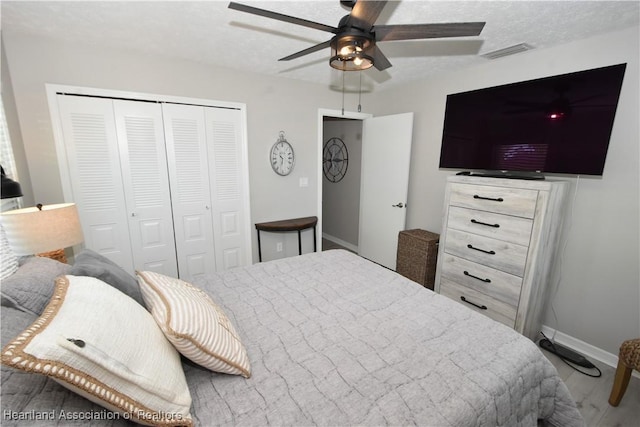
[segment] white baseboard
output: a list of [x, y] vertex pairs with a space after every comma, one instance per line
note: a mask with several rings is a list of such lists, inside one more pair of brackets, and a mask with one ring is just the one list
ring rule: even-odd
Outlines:
[[[588, 358], [594, 359], [614, 368], [614, 370], [617, 366], [618, 360], [618, 355], [610, 353], [583, 341], [561, 332], [544, 325], [542, 327], [542, 331], [549, 339], [554, 338], [554, 341], [575, 351], [578, 352]], [[633, 371], [633, 376], [640, 379], [640, 373]]]
[[323, 232], [323, 233], [322, 237], [330, 241], [346, 248], [355, 253], [358, 253], [358, 246], [345, 241], [336, 237], [329, 235], [328, 234]]

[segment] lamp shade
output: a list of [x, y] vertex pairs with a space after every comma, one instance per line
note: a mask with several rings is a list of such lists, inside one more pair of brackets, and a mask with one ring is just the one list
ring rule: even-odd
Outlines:
[[76, 205], [71, 203], [44, 206], [40, 209], [35, 207], [14, 210], [3, 212], [0, 218], [11, 248], [15, 254], [19, 256], [36, 254], [72, 246], [80, 243], [84, 240]]

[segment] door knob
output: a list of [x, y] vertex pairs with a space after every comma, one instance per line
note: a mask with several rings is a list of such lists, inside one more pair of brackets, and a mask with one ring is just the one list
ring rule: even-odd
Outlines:
[[393, 205], [392, 206], [392, 207], [396, 207], [401, 208], [406, 207], [406, 205], [404, 205], [401, 201], [400, 203]]

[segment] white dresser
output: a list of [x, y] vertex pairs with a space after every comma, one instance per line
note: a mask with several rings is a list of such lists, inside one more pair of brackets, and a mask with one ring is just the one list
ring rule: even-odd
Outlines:
[[559, 255], [558, 244], [568, 183], [559, 181], [542, 181], [464, 176], [453, 176], [448, 179], [445, 195], [445, 203], [435, 283], [435, 291], [507, 325], [533, 340], [537, 339], [545, 307], [553, 263]]

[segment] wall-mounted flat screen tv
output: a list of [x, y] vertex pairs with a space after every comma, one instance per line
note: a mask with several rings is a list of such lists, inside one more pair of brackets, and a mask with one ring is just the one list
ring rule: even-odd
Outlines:
[[605, 67], [461, 93], [447, 95], [440, 161], [440, 168], [491, 171], [602, 175], [626, 65], [626, 63]]

